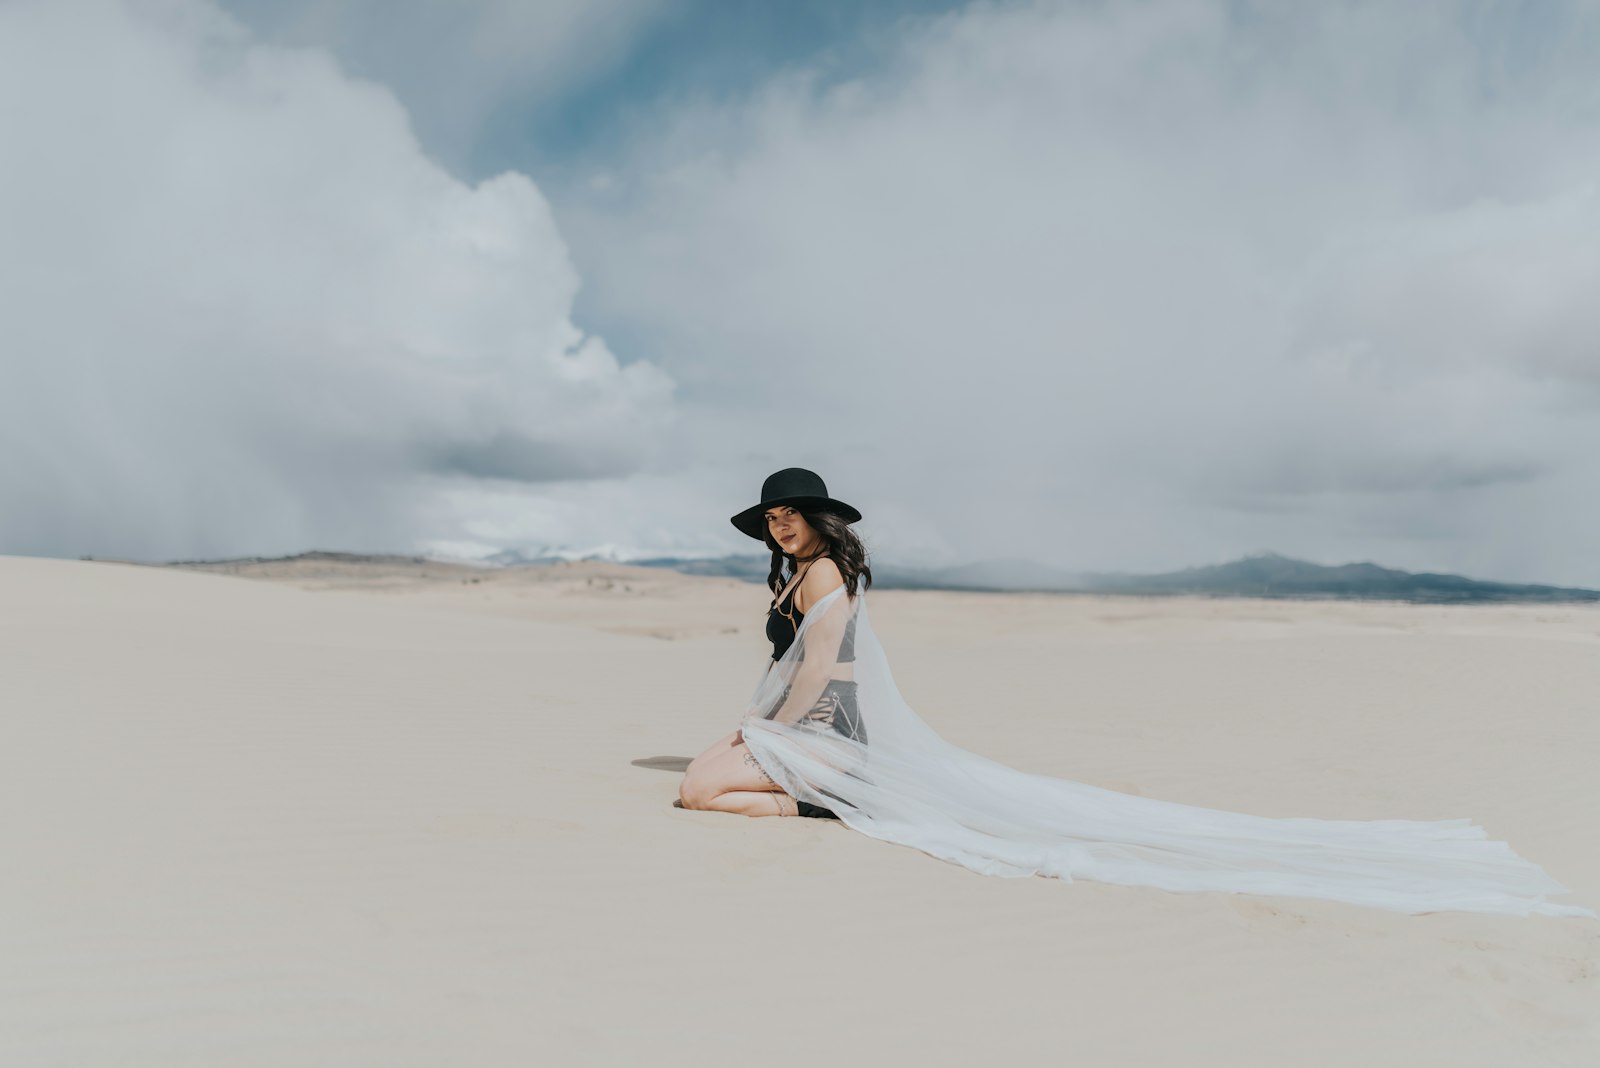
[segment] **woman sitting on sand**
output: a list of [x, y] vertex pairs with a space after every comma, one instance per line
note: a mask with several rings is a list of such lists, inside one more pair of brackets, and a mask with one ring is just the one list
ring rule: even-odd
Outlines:
[[[775, 593], [767, 614], [766, 633], [773, 646], [768, 676], [793, 644], [808, 610], [839, 588], [849, 599], [872, 584], [864, 546], [849, 525], [862, 517], [858, 510], [828, 496], [823, 480], [811, 471], [794, 467], [772, 474], [763, 485], [761, 503], [732, 517], [734, 527], [764, 542], [773, 554], [768, 584]], [[712, 745], [690, 764], [679, 792], [681, 807], [729, 812], [752, 816], [794, 815], [836, 818], [830, 810], [790, 796], [763, 768], [737, 730]], [[837, 652], [828, 665], [815, 656], [806, 682], [821, 675], [822, 686], [788, 686], [765, 716], [778, 722], [830, 729], [863, 745], [868, 738], [858, 710], [853, 660], [854, 616], [846, 619]]]
[[[681, 806], [749, 815], [812, 815], [836, 818], [855, 831], [913, 847], [986, 875], [1078, 878], [1179, 891], [1213, 890], [1329, 899], [1408, 912], [1455, 910], [1593, 917], [1591, 910], [1544, 899], [1566, 888], [1466, 818], [1436, 821], [1267, 818], [1146, 798], [1011, 768], [945, 742], [901, 698], [868, 617], [865, 592], [871, 580], [861, 542], [849, 526], [861, 512], [829, 496], [823, 480], [810, 470], [789, 467], [766, 479], [759, 503], [731, 517], [735, 526], [773, 551], [767, 632], [773, 654], [737, 729], [691, 761], [679, 793]], [[1070, 678], [1057, 688], [1070, 701]]]

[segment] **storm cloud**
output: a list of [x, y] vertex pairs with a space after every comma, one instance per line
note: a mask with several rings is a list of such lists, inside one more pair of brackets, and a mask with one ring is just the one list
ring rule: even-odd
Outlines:
[[[8, 113], [1, 186], [5, 437], [0, 545], [11, 551], [182, 554], [367, 546], [480, 554], [510, 548], [649, 553], [751, 549], [726, 523], [776, 467], [811, 466], [863, 511], [872, 548], [903, 563], [1026, 557], [1072, 569], [1166, 569], [1260, 550], [1519, 580], [1600, 584], [1592, 533], [1600, 521], [1600, 314], [1600, 17], [1589, 4], [1282, 5], [1193, 0], [1131, 4], [983, 3], [876, 24], [847, 50], [795, 57], [740, 90], [629, 96], [618, 74], [612, 133], [555, 167], [532, 145], [524, 173], [467, 175], [465, 158], [517, 159], [516, 116], [621, 63], [673, 5], [623, 4], [527, 29], [497, 0], [459, 6], [461, 22], [429, 48], [423, 7], [297, 3], [282, 11], [236, 0], [249, 31], [203, 4], [15, 3], [0, 9], [0, 87], [31, 109]], [[565, 44], [539, 72], [515, 70], [534, 38]], [[450, 66], [481, 62], [452, 104]], [[392, 50], [362, 30], [388, 17]]]
[[0, 6], [0, 96], [9, 101], [0, 147], [0, 435], [0, 547], [9, 552], [170, 557], [301, 550], [312, 545], [382, 548], [408, 545], [452, 478], [537, 481], [618, 476], [638, 469], [673, 416], [672, 379], [649, 362], [620, 363], [601, 339], [578, 330], [569, 316], [579, 281], [546, 200], [528, 178], [510, 172], [469, 185], [430, 161], [412, 134], [405, 111], [384, 87], [348, 77], [325, 51], [267, 47], [208, 5], [20, 2]]
[[1268, 547], [1332, 561], [1360, 558], [1510, 577], [1600, 581], [1585, 535], [1600, 519], [1588, 487], [1600, 482], [1600, 318], [1589, 295], [1600, 290], [1600, 41], [1593, 9], [1574, 5], [1275, 5], [1179, 3], [978, 5], [905, 28], [867, 72], [787, 69], [746, 97], [671, 108], [592, 181], [554, 193], [587, 279], [590, 314], [652, 338], [688, 397], [712, 401], [729, 439], [753, 443], [751, 474], [804, 455], [877, 501], [878, 537], [919, 558], [1021, 555], [1078, 567], [1175, 567]]

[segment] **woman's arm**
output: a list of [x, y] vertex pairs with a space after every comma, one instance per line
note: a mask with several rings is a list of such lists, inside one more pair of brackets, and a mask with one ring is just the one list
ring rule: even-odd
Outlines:
[[[797, 667], [787, 697], [771, 719], [789, 724], [799, 722], [816, 703], [833, 675], [845, 631], [854, 610], [850, 598], [846, 595], [837, 598], [820, 617], [807, 615], [803, 648], [804, 658]], [[843, 585], [842, 577], [832, 560], [822, 559], [808, 570], [801, 587], [807, 603], [813, 605]]]

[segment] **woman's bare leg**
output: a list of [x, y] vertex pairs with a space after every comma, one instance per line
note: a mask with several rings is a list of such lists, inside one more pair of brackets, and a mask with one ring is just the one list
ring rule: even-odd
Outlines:
[[794, 799], [781, 790], [769, 791], [728, 791], [714, 796], [703, 806], [703, 810], [728, 812], [752, 817], [767, 816], [794, 816], [798, 814], [798, 806]]
[[743, 741], [732, 746], [713, 750], [692, 762], [680, 787], [680, 797], [685, 808], [736, 813], [748, 816], [797, 815], [798, 805], [761, 767]]
[[742, 742], [742, 734], [738, 729], [714, 743], [691, 761], [686, 771], [686, 775], [690, 770], [703, 767], [707, 761], [728, 751]]

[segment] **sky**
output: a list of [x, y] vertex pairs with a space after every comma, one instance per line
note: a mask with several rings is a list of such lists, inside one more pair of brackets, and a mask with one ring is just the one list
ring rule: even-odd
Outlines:
[[0, 553], [172, 560], [332, 549], [482, 556], [500, 551], [678, 555], [760, 550], [728, 524], [774, 469], [808, 466], [866, 516], [859, 527], [876, 557], [909, 566], [1024, 559], [1068, 570], [1168, 570], [1269, 549], [1326, 563], [1362, 560], [1505, 580], [1600, 585], [1600, 244], [1600, 9], [1585, 3], [940, 2], [730, 4], [709, 0], [474, 0], [0, 0]]

